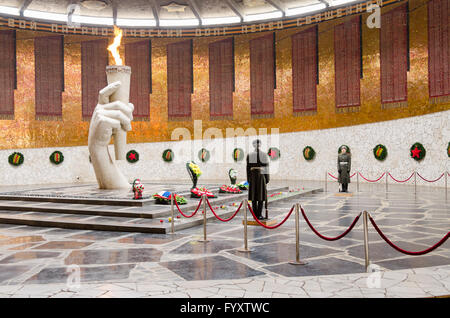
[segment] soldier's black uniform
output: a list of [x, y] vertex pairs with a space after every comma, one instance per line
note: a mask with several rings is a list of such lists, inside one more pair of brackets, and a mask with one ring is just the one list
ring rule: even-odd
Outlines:
[[270, 181], [269, 168], [269, 159], [266, 153], [263, 152], [259, 149], [260, 145], [260, 141], [256, 139], [253, 143], [255, 150], [247, 156], [247, 179], [249, 183], [249, 187], [248, 200], [252, 202], [252, 208], [254, 212], [256, 217], [260, 219], [262, 218], [262, 212], [264, 203], [267, 199], [267, 189], [266, 184]]

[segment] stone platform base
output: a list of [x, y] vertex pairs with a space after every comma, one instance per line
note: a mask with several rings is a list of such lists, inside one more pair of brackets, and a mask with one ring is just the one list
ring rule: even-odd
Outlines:
[[[277, 220], [268, 218], [270, 219], [260, 220], [259, 221], [259, 222], [267, 226], [272, 226], [276, 224], [277, 224]], [[254, 226], [260, 226], [260, 224], [256, 221], [253, 219], [249, 220], [247, 220], [247, 225]], [[242, 223], [244, 224], [245, 222], [243, 221]]]

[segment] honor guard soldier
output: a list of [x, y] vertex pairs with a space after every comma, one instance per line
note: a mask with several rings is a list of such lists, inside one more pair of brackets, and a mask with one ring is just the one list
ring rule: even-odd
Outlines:
[[246, 161], [247, 163], [247, 179], [249, 183], [249, 187], [248, 200], [252, 202], [252, 208], [255, 214], [258, 219], [264, 219], [262, 213], [264, 202], [267, 204], [267, 186], [266, 186], [270, 179], [269, 170], [269, 159], [266, 153], [262, 152], [260, 149], [261, 141], [257, 139], [252, 144], [255, 149], [254, 151], [247, 155]]
[[338, 174], [339, 172], [338, 178], [338, 182], [342, 185], [340, 190], [338, 191], [341, 192], [348, 192], [348, 183], [350, 183], [351, 158], [351, 154], [347, 152], [347, 148], [346, 146], [342, 146], [338, 155], [337, 164]]

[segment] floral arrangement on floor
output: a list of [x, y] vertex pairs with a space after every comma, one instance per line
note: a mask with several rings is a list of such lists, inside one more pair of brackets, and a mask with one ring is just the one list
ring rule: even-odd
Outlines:
[[249, 185], [248, 181], [244, 181], [244, 182], [239, 183], [236, 185], [240, 188], [238, 189], [244, 190], [248, 190], [249, 186]]
[[24, 156], [22, 153], [18, 152], [14, 152], [8, 157], [8, 161], [11, 165], [16, 166], [20, 166], [24, 161]]
[[[171, 200], [171, 192], [167, 191], [160, 191], [162, 192], [155, 193], [153, 196], [153, 197], [156, 201], [157, 204], [170, 204]], [[186, 204], [187, 202], [187, 200], [182, 196], [175, 194], [174, 193], [174, 197], [179, 205]]]
[[49, 158], [52, 163], [56, 165], [57, 165], [61, 164], [64, 160], [64, 156], [63, 156], [62, 152], [58, 151], [54, 151], [50, 156]]
[[132, 190], [134, 194], [134, 197], [133, 197], [135, 200], [142, 199], [142, 195], [144, 188], [143, 184], [140, 181], [140, 179], [136, 179], [133, 181]]
[[204, 187], [197, 188], [197, 187], [191, 189], [191, 197], [194, 198], [200, 198], [204, 195], [207, 194], [205, 195], [209, 198], [214, 198], [218, 197], [206, 188]]
[[238, 194], [242, 193], [242, 190], [236, 185], [222, 185], [219, 190], [219, 193], [225, 193]]

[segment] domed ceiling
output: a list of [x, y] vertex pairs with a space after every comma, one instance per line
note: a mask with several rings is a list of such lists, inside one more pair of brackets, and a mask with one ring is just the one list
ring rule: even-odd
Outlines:
[[65, 22], [69, 20], [85, 25], [111, 25], [115, 24], [122, 27], [138, 27], [142, 28], [169, 27], [173, 26], [180, 27], [199, 27], [213, 25], [227, 25], [251, 23], [255, 21], [263, 21], [280, 20], [286, 17], [298, 17], [308, 14], [363, 1], [353, 0], [175, 0], [128, 0], [124, 1], [114, 0], [0, 0], [0, 16], [18, 16], [35, 20]]

